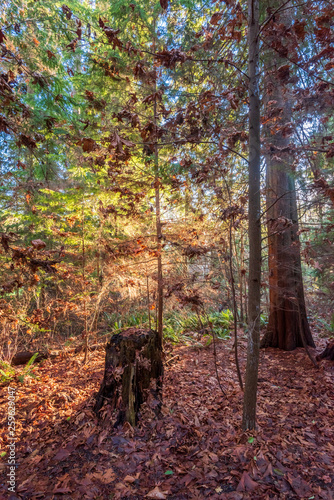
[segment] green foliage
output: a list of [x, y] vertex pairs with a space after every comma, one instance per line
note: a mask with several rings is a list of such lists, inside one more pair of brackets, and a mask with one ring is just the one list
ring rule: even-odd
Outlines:
[[229, 309], [219, 312], [212, 312], [208, 314], [183, 313], [175, 312], [166, 316], [164, 327], [164, 334], [165, 338], [175, 342], [187, 340], [191, 339], [191, 333], [201, 332], [205, 335], [208, 335], [213, 332], [219, 339], [229, 338], [230, 334], [230, 329], [233, 323], [233, 314]]
[[264, 313], [261, 313], [260, 318], [260, 326], [261, 328], [265, 328], [267, 326], [268, 322], [268, 314]]
[[33, 364], [37, 357], [38, 357], [38, 353], [35, 353], [28, 362], [25, 366], [20, 374], [18, 376], [15, 369], [9, 363], [2, 361], [0, 363], [0, 383], [8, 383], [15, 379], [16, 375], [18, 380], [23, 384], [25, 377], [29, 376], [34, 378], [37, 376], [33, 372]]
[[148, 314], [145, 310], [144, 312], [134, 312], [124, 315], [120, 318], [120, 314], [116, 313], [109, 314], [105, 312], [104, 315], [111, 333], [114, 334], [118, 333], [122, 330], [132, 327], [147, 328], [149, 324]]
[[322, 336], [327, 337], [329, 333], [329, 335], [333, 335], [334, 333], [334, 315], [333, 313], [329, 321], [327, 320], [322, 317], [316, 317], [315, 319], [320, 323], [322, 331], [323, 330], [324, 330], [324, 334], [322, 335], [321, 333], [320, 336]]
[[[230, 334], [230, 329], [233, 324], [233, 314], [229, 309], [221, 312], [211, 312], [207, 314], [198, 315], [192, 312], [176, 311], [172, 311], [166, 312], [164, 323], [164, 338], [174, 343], [193, 341], [193, 334], [200, 332], [204, 335], [209, 336], [213, 331], [216, 336], [221, 339], [229, 338]], [[139, 311], [137, 312], [132, 312], [126, 315], [112, 314], [104, 313], [104, 317], [107, 322], [109, 331], [113, 334], [115, 334], [130, 327], [148, 328], [149, 324], [148, 315], [147, 311]], [[155, 329], [155, 316], [151, 314], [151, 327]]]
[[10, 382], [14, 378], [16, 373], [15, 370], [10, 364], [3, 361], [1, 361], [0, 364], [0, 376], [1, 374], [0, 381], [1, 383], [5, 383]]
[[24, 381], [25, 377], [29, 376], [34, 378], [37, 376], [33, 373], [32, 369], [33, 370], [32, 366], [34, 362], [38, 356], [39, 353], [38, 352], [34, 354], [25, 366], [21, 374], [19, 376], [18, 374], [18, 379], [22, 384]]

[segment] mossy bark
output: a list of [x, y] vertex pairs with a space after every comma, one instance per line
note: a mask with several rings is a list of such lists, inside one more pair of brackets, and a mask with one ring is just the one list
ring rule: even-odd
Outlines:
[[152, 405], [157, 413], [161, 405], [161, 395], [163, 371], [161, 343], [157, 331], [131, 328], [113, 336], [106, 347], [106, 356], [104, 377], [96, 399], [94, 411], [99, 415], [102, 408], [107, 403], [114, 419], [114, 426], [118, 426], [127, 421], [133, 426], [137, 424], [141, 405], [145, 402]]

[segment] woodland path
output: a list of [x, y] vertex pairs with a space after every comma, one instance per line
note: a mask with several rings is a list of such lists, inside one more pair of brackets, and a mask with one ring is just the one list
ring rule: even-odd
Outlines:
[[[167, 347], [167, 363], [165, 375], [163, 417], [157, 422], [149, 408], [144, 411], [143, 422], [134, 430], [129, 426], [112, 432], [105, 424], [98, 424], [92, 411], [93, 395], [98, 389], [103, 373], [104, 351], [91, 352], [88, 366], [81, 366], [82, 354], [70, 355], [65, 359], [47, 360], [35, 369], [38, 379], [27, 377], [23, 384], [18, 383], [16, 407], [18, 472], [16, 495], [8, 496], [2, 475], [0, 499], [125, 499], [132, 500], [149, 498], [179, 500], [188, 499], [323, 499], [332, 500], [334, 452], [333, 432], [334, 418], [334, 364], [324, 360], [317, 371], [302, 348], [290, 353], [270, 349], [262, 350], [259, 381], [258, 431], [244, 434], [240, 429], [242, 410], [242, 393], [239, 389], [231, 350], [232, 340], [218, 342], [217, 347], [219, 374], [225, 395], [220, 391], [215, 374], [213, 347], [197, 348], [187, 346]], [[6, 422], [7, 386], [0, 387], [0, 403], [2, 450], [6, 449]], [[240, 357], [244, 368], [245, 356], [245, 339], [241, 339]], [[325, 342], [316, 338], [319, 353]]]

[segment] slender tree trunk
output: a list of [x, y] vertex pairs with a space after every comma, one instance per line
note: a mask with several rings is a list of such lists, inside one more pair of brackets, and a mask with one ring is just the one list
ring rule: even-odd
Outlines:
[[[265, 79], [266, 95], [265, 104], [276, 102], [275, 106], [282, 111], [273, 124], [270, 120], [264, 128], [264, 134], [266, 138], [265, 156], [267, 169], [266, 191], [267, 205], [268, 244], [269, 296], [270, 302], [268, 328], [261, 342], [261, 347], [276, 347], [286, 350], [290, 350], [307, 345], [314, 346], [307, 318], [304, 294], [301, 263], [297, 205], [295, 182], [292, 172], [291, 166], [293, 159], [289, 151], [290, 139], [283, 130], [287, 123], [291, 123], [292, 117], [288, 85], [283, 85], [277, 77], [277, 68], [286, 64], [286, 59], [280, 58], [270, 48], [266, 50], [268, 61], [275, 61], [276, 67], [267, 72]], [[290, 24], [291, 11], [283, 11], [279, 16], [279, 20], [286, 24]], [[276, 0], [271, 8], [278, 7]]]
[[242, 377], [240, 369], [238, 353], [238, 341], [237, 318], [237, 307], [235, 286], [233, 268], [233, 263], [232, 256], [233, 258], [232, 236], [232, 232], [233, 218], [231, 218], [229, 222], [229, 262], [230, 274], [232, 297], [233, 314], [234, 332], [234, 346], [235, 360], [237, 372], [239, 383], [241, 390], [243, 390], [243, 386]]
[[[157, 319], [157, 328], [160, 344], [162, 347], [163, 339], [163, 283], [162, 260], [162, 228], [161, 221], [160, 196], [159, 162], [157, 128], [157, 101], [155, 96], [154, 103], [154, 115], [153, 120], [156, 133], [154, 148], [155, 179], [155, 201], [156, 223], [157, 251], [157, 272], [158, 276]], [[153, 51], [155, 54], [156, 48], [156, 40], [154, 35]], [[155, 79], [154, 90], [155, 94], [157, 91], [157, 85]], [[154, 31], [155, 29], [155, 20], [154, 22]]]
[[84, 325], [84, 331], [83, 333], [85, 349], [84, 354], [83, 364], [85, 364], [87, 360], [89, 343], [88, 334], [87, 321], [86, 298], [86, 262], [85, 239], [85, 224], [84, 201], [84, 195], [83, 193], [82, 212], [82, 273], [83, 287], [84, 299], [83, 303]]
[[[163, 283], [162, 260], [162, 231], [160, 209], [160, 183], [158, 175], [158, 149], [156, 144], [155, 146], [155, 162], [156, 166], [155, 187], [155, 199], [156, 221], [157, 249], [157, 262], [158, 284], [158, 295], [157, 300], [158, 304], [157, 317], [158, 324], [157, 329], [161, 344], [162, 346], [163, 332]], [[154, 107], [156, 111], [156, 102]]]
[[243, 429], [254, 429], [256, 424], [256, 406], [259, 356], [260, 324], [260, 297], [261, 275], [261, 236], [260, 213], [260, 164], [261, 160], [260, 141], [260, 109], [259, 86], [259, 0], [248, 0], [248, 32], [249, 54], [249, 97], [250, 101], [249, 108], [249, 253], [249, 279], [248, 302], [248, 318], [249, 324], [247, 358], [243, 414]]
[[147, 306], [148, 316], [149, 330], [151, 330], [151, 322], [150, 305], [150, 299], [149, 282], [149, 278], [147, 274], [146, 278], [147, 290]]
[[243, 291], [243, 282], [244, 274], [243, 276], [244, 266], [244, 236], [242, 230], [241, 230], [240, 251], [240, 258], [239, 279], [239, 283], [240, 303], [240, 321], [243, 325], [244, 320]]

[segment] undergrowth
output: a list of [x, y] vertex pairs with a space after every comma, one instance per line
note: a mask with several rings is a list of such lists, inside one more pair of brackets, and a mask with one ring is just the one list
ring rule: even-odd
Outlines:
[[[213, 334], [218, 338], [229, 338], [230, 334], [230, 330], [233, 324], [233, 313], [229, 309], [219, 312], [210, 312], [202, 314], [198, 314], [190, 311], [170, 311], [165, 314], [164, 323], [164, 335], [165, 339], [175, 343], [180, 342], [185, 342], [193, 340], [195, 334], [200, 333], [204, 336]], [[112, 334], [115, 334], [124, 329], [135, 326], [139, 328], [149, 328], [148, 312], [141, 312], [139, 313], [132, 313], [121, 318], [115, 314], [104, 316], [107, 321]], [[151, 328], [155, 329], [155, 319], [152, 314], [151, 321]]]
[[18, 371], [8, 363], [4, 361], [0, 361], [0, 383], [9, 383], [13, 380], [17, 378], [19, 382], [23, 383], [25, 378], [28, 376], [35, 378], [34, 369], [33, 364], [37, 357], [39, 353], [37, 351], [31, 358], [28, 362], [20, 372], [16, 372]]

